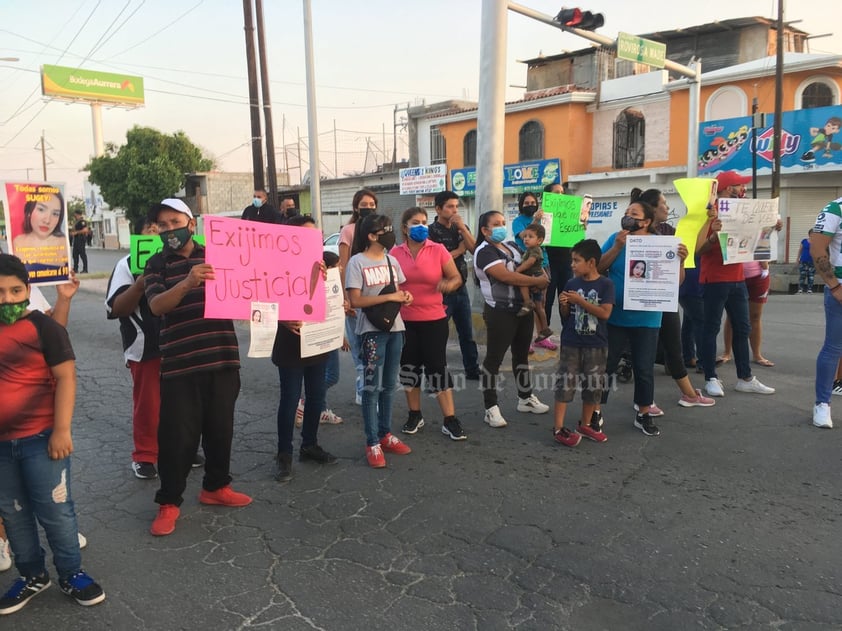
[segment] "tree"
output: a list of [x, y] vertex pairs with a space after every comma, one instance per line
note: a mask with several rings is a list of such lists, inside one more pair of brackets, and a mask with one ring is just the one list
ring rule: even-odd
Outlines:
[[86, 214], [86, 209], [85, 200], [78, 196], [74, 196], [67, 200], [67, 211], [68, 217], [71, 217], [75, 211], [79, 210], [83, 215]]
[[148, 127], [135, 126], [126, 133], [126, 144], [118, 147], [113, 143], [107, 143], [104, 155], [93, 159], [84, 169], [90, 172], [90, 180], [100, 186], [103, 198], [112, 208], [123, 207], [131, 226], [138, 219], [144, 217], [151, 204], [172, 196], [185, 185], [185, 174], [210, 170], [214, 168], [214, 161], [202, 155], [202, 150], [191, 142], [183, 131], [168, 135]]

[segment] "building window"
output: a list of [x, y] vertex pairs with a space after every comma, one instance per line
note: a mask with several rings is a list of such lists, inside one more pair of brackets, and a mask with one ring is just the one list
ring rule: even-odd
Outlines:
[[431, 162], [432, 165], [446, 163], [446, 144], [445, 139], [442, 135], [438, 126], [432, 126], [430, 130]]
[[463, 166], [467, 167], [476, 166], [477, 142], [477, 130], [475, 129], [466, 133], [463, 142]]
[[815, 82], [808, 85], [801, 94], [801, 108], [805, 109], [829, 106], [833, 105], [833, 94], [829, 86], [819, 82]]
[[629, 108], [620, 113], [614, 124], [614, 168], [621, 169], [642, 167], [644, 163], [645, 147], [645, 118], [641, 111]]
[[705, 109], [705, 121], [718, 120], [739, 117], [747, 115], [748, 111], [748, 99], [746, 93], [738, 87], [730, 86], [726, 86], [718, 89], [708, 98]]
[[522, 126], [519, 132], [519, 161], [544, 159], [544, 130], [542, 124], [537, 121], [529, 121]]

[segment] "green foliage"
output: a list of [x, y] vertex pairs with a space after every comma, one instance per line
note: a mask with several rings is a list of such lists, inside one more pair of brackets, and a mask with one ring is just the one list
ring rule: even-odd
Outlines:
[[104, 200], [113, 208], [121, 207], [125, 209], [127, 218], [131, 224], [145, 215], [151, 205], [175, 194], [185, 185], [185, 174], [206, 171], [214, 169], [214, 161], [203, 156], [200, 148], [193, 144], [182, 130], [169, 135], [147, 127], [136, 126], [127, 132], [126, 144], [118, 147], [113, 143], [107, 143], [104, 155], [93, 159], [85, 168], [90, 174], [90, 180], [100, 186]]
[[72, 217], [74, 213], [78, 210], [84, 214], [86, 213], [85, 201], [82, 197], [74, 196], [67, 200], [67, 211], [68, 217]]

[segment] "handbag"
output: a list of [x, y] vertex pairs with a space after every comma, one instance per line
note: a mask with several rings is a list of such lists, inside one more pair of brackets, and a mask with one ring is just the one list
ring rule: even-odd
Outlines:
[[[371, 324], [380, 331], [386, 332], [390, 332], [401, 307], [401, 303], [397, 302], [390, 301], [363, 308], [363, 312]], [[387, 255], [386, 259], [389, 270], [389, 275], [390, 283], [379, 292], [379, 295], [385, 295], [397, 292], [395, 285], [391, 261]]]

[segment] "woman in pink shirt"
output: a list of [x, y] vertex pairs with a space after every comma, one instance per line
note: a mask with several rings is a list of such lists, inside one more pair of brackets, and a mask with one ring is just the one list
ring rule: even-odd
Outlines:
[[450, 254], [444, 246], [428, 239], [427, 214], [425, 210], [414, 206], [404, 212], [401, 221], [402, 243], [391, 250], [390, 254], [398, 261], [407, 280], [400, 287], [413, 295], [413, 302], [401, 308], [401, 315], [406, 327], [404, 345], [401, 358], [401, 383], [406, 389], [409, 418], [401, 431], [408, 434], [414, 434], [425, 425], [421, 411], [421, 375], [425, 375], [428, 389], [435, 393], [444, 418], [441, 432], [454, 440], [463, 440], [467, 438], [455, 413], [452, 391], [452, 380], [446, 365], [446, 348], [449, 331], [442, 294], [454, 292], [462, 285], [462, 279]]

